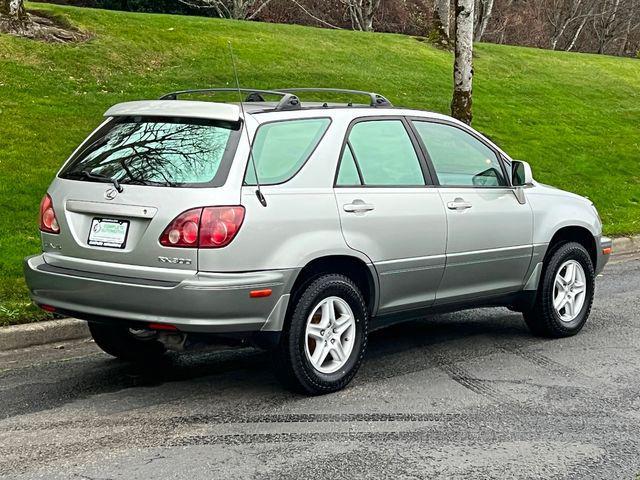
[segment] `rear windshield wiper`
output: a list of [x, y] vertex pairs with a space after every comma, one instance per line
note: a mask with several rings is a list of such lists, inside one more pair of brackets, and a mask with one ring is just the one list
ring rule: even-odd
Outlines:
[[82, 175], [89, 179], [101, 181], [107, 181], [113, 184], [117, 191], [121, 193], [123, 189], [117, 179], [105, 175], [93, 173], [86, 170], [82, 170]]

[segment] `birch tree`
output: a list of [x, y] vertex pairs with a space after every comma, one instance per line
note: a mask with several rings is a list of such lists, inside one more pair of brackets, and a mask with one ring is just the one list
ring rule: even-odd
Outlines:
[[253, 20], [272, 0], [178, 0], [182, 3], [191, 7], [203, 9], [208, 9], [214, 11], [218, 17], [222, 18], [241, 19]]
[[473, 40], [474, 0], [454, 0], [455, 20], [455, 56], [453, 73], [454, 85], [451, 107], [452, 116], [467, 124], [471, 124], [472, 118], [472, 90], [473, 68]]
[[29, 18], [24, 7], [24, 0], [0, 0], [0, 31], [20, 34], [26, 31], [29, 23]]
[[601, 10], [598, 15], [594, 17], [593, 28], [598, 46], [597, 53], [604, 54], [610, 43], [616, 39], [620, 25], [618, 21], [620, 16], [621, 4], [621, 0], [606, 0], [602, 2]]
[[451, 3], [450, 0], [435, 0], [434, 4], [433, 27], [439, 39], [448, 42], [450, 38], [450, 14], [451, 16], [450, 7]]
[[561, 48], [562, 40], [567, 35], [571, 35], [571, 40], [566, 45], [565, 49], [569, 50], [573, 49], [578, 38], [582, 32], [587, 21], [594, 18], [595, 14], [594, 9], [599, 0], [552, 0], [548, 6], [547, 13], [547, 18], [551, 28], [551, 33], [550, 44], [552, 51]]
[[474, 15], [474, 41], [478, 42], [481, 41], [483, 35], [486, 30], [489, 20], [492, 14], [494, 4], [494, 0], [476, 0], [474, 7], [475, 8]]
[[350, 16], [353, 29], [363, 31], [373, 31], [373, 19], [380, 6], [381, 0], [342, 0], [342, 3], [346, 4]]

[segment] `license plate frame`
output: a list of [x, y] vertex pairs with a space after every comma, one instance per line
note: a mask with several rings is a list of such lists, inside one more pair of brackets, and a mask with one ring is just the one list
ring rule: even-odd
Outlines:
[[[91, 246], [104, 248], [119, 249], [125, 249], [130, 225], [129, 220], [123, 220], [111, 218], [98, 217], [94, 217], [91, 222], [87, 243]], [[104, 228], [105, 225], [110, 227]]]

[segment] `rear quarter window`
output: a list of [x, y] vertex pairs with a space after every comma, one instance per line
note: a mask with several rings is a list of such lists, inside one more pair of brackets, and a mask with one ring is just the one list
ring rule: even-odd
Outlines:
[[[317, 146], [327, 130], [331, 122], [330, 118], [315, 118], [309, 119], [288, 120], [266, 123], [260, 126], [256, 134], [253, 144], [253, 155], [260, 184], [265, 185], [282, 183], [288, 181], [302, 168]], [[256, 185], [256, 177], [251, 160], [249, 160], [245, 177], [245, 185]]]

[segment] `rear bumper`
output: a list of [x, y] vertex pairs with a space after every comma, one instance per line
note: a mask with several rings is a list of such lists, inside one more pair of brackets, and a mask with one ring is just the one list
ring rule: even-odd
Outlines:
[[612, 244], [612, 239], [608, 237], [603, 236], [598, 239], [596, 239], [598, 243], [597, 262], [595, 267], [595, 271], [596, 275], [601, 273], [609, 259], [611, 254]]
[[[36, 304], [53, 306], [62, 312], [80, 319], [120, 322], [149, 322], [170, 324], [185, 332], [212, 333], [232, 333], [281, 330], [288, 301], [290, 288], [295, 278], [296, 269], [235, 273], [193, 273], [178, 281], [150, 280], [86, 272], [53, 266], [46, 263], [42, 255], [25, 258], [24, 271], [31, 298]], [[268, 297], [250, 298], [249, 291], [271, 288], [272, 292]]]

